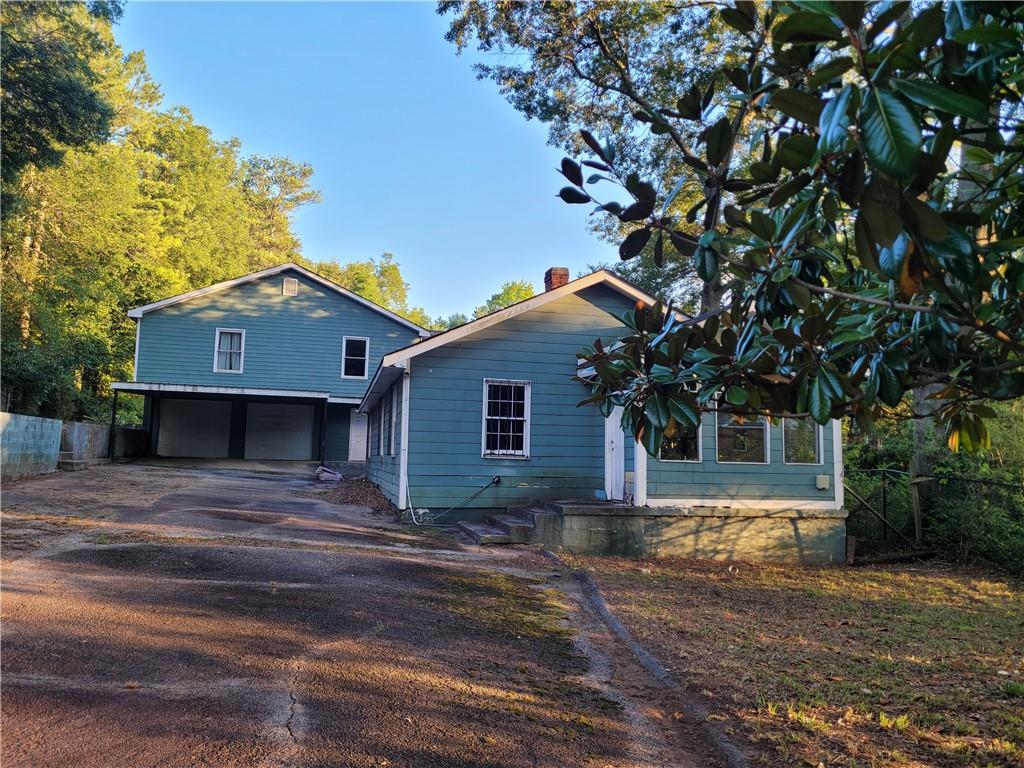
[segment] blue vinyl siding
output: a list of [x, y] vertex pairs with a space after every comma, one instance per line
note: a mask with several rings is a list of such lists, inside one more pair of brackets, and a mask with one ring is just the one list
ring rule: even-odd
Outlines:
[[[415, 507], [446, 508], [460, 503], [498, 474], [503, 479], [499, 486], [489, 488], [467, 506], [481, 508], [515, 506], [544, 499], [593, 498], [604, 486], [604, 422], [596, 407], [576, 408], [589, 391], [571, 378], [576, 373], [576, 352], [599, 337], [612, 341], [623, 329], [616, 316], [632, 307], [633, 301], [604, 286], [594, 286], [411, 359], [409, 434], [409, 483], [412, 502]], [[531, 381], [530, 459], [493, 459], [480, 456], [484, 378], [503, 378]]]
[[[715, 500], [744, 500], [781, 499], [833, 501], [835, 497], [833, 434], [831, 425], [821, 429], [823, 462], [819, 465], [788, 465], [783, 462], [782, 425], [769, 425], [770, 464], [740, 464], [718, 463], [716, 453], [716, 415], [708, 412], [702, 419], [702, 442], [703, 461], [699, 463], [664, 462], [649, 456], [647, 462], [648, 498], [700, 498], [712, 506]], [[816, 476], [822, 474], [830, 476], [829, 490], [816, 490]]]
[[[367, 460], [367, 479], [376, 484], [392, 503], [399, 505], [399, 459], [401, 451], [402, 391], [403, 382], [400, 377], [381, 398], [369, 414], [369, 429], [370, 449]], [[394, 396], [394, 455], [388, 455], [389, 446], [383, 445], [384, 455], [374, 455], [380, 445], [380, 420], [384, 401]]]
[[[326, 288], [294, 271], [287, 271], [149, 312], [139, 320], [139, 368], [135, 377], [138, 382], [319, 391], [338, 397], [362, 398], [370, 379], [342, 379], [342, 338], [344, 335], [370, 337], [368, 375], [375, 371], [383, 355], [418, 339], [416, 332], [374, 310]], [[216, 328], [245, 329], [244, 370], [241, 374], [213, 372]], [[282, 296], [282, 279], [287, 276], [299, 280], [297, 296]]]

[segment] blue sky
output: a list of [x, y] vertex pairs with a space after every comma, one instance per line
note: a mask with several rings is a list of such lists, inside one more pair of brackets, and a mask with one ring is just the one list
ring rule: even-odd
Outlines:
[[546, 126], [527, 121], [500, 96], [494, 83], [478, 81], [472, 71], [473, 51], [459, 56], [443, 38], [447, 21], [435, 13], [433, 3], [128, 3], [115, 35], [126, 50], [145, 50], [149, 71], [162, 88], [166, 106], [184, 104], [221, 139], [238, 136], [246, 152], [286, 156], [313, 164], [324, 202], [299, 212], [295, 224], [307, 258], [343, 262], [394, 253], [411, 288], [411, 301], [433, 315], [472, 310], [508, 279], [529, 279], [539, 290], [547, 266], [568, 266], [574, 275], [591, 262], [615, 259], [614, 249], [586, 231], [586, 206], [567, 206], [555, 197], [562, 179], [555, 171], [562, 153], [546, 144]]

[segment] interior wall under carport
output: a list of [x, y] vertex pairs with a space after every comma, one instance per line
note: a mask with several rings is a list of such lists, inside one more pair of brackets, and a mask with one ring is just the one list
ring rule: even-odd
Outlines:
[[[246, 432], [250, 408], [253, 404], [300, 405], [312, 407], [312, 425], [309, 456], [303, 460], [325, 461], [330, 459], [335, 450], [343, 446], [345, 452], [342, 460], [347, 459], [349, 416], [352, 406], [329, 404], [322, 399], [246, 396], [197, 393], [170, 393], [158, 395], [146, 395], [144, 410], [144, 426], [149, 432], [149, 452], [156, 456], [165, 455], [161, 448], [161, 429], [163, 412], [167, 409], [166, 400], [196, 402], [196, 408], [210, 407], [206, 403], [224, 403], [230, 408], [230, 415], [226, 418], [228, 431], [225, 450], [212, 450], [215, 455], [199, 456], [195, 458], [222, 458], [241, 459], [252, 458], [246, 451]], [[222, 412], [226, 409], [222, 407], [216, 410]], [[272, 458], [265, 455], [258, 458]]]

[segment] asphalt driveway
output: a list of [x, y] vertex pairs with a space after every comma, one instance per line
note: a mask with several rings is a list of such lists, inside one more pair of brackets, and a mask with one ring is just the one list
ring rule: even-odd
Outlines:
[[117, 465], [8, 484], [3, 496], [2, 762], [4, 766], [643, 766], [715, 764], [694, 737], [672, 721], [671, 709], [630, 665], [579, 602], [567, 580], [542, 557], [525, 549], [483, 550], [439, 534], [409, 529], [359, 507], [341, 507], [316, 499], [316, 484], [299, 477], [236, 471]]

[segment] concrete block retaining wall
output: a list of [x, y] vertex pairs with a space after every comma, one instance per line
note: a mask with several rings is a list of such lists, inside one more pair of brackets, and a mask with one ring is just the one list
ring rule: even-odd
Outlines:
[[61, 421], [4, 412], [0, 412], [0, 478], [7, 480], [19, 477], [46, 473], [55, 471], [57, 465], [61, 436]]
[[535, 515], [535, 540], [547, 546], [560, 546], [578, 554], [600, 554], [630, 557], [670, 557], [725, 560], [745, 560], [807, 565], [844, 563], [846, 552], [846, 510], [761, 510], [709, 507], [677, 508], [605, 508], [580, 505], [566, 508], [559, 514]]
[[[76, 461], [100, 461], [109, 459], [109, 442], [110, 432], [109, 425], [90, 423], [66, 422], [63, 426], [60, 449], [64, 458]], [[115, 430], [115, 458], [130, 458], [144, 455], [148, 450], [147, 434], [145, 430], [131, 427], [117, 426]]]

